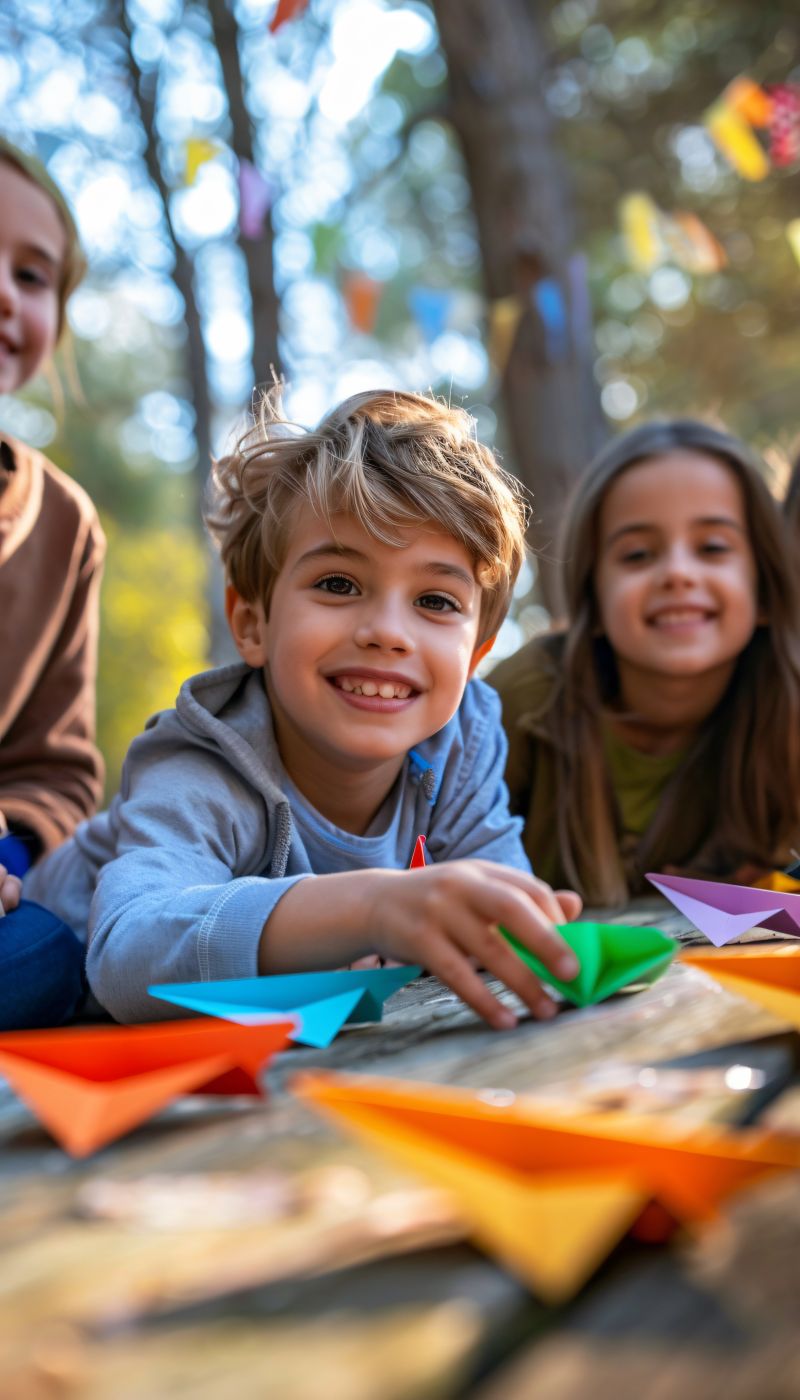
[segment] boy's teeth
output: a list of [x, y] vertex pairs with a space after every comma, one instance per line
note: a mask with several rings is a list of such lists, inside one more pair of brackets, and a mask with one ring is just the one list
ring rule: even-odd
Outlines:
[[370, 680], [357, 681], [350, 677], [337, 677], [337, 683], [340, 688], [349, 693], [371, 697], [378, 697], [386, 699], [407, 699], [411, 693], [411, 688], [407, 685], [399, 683], [385, 682], [378, 683]]

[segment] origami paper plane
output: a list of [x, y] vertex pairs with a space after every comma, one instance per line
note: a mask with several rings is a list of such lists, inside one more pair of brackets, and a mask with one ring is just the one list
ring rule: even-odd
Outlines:
[[778, 1017], [800, 1029], [800, 946], [779, 945], [767, 947], [763, 945], [746, 945], [724, 952], [697, 952], [688, 950], [681, 955], [681, 960], [706, 972], [730, 991], [757, 1002]]
[[561, 1115], [529, 1098], [493, 1104], [490, 1094], [319, 1072], [296, 1076], [291, 1086], [302, 1098], [361, 1137], [453, 1192], [476, 1238], [548, 1302], [561, 1302], [575, 1293], [653, 1200], [679, 1223], [712, 1218], [727, 1195], [766, 1175], [800, 1165], [800, 1138], [763, 1131], [709, 1129], [622, 1114]]
[[53, 1030], [0, 1034], [0, 1069], [13, 1089], [71, 1156], [84, 1156], [125, 1133], [184, 1093], [263, 1095], [257, 1076], [271, 1056], [286, 1046], [296, 1023], [288, 1016], [257, 1027], [233, 1027], [206, 1019], [131, 1026], [75, 1027]]
[[560, 991], [565, 998], [579, 1006], [594, 1004], [609, 997], [631, 983], [644, 980], [653, 981], [664, 972], [675, 954], [677, 946], [673, 940], [655, 928], [578, 922], [558, 926], [558, 931], [579, 958], [580, 971], [570, 983], [559, 980], [510, 933], [501, 926], [501, 932], [525, 963], [546, 983]]
[[291, 1033], [292, 1040], [319, 1048], [329, 1045], [343, 1025], [381, 1021], [383, 1000], [420, 974], [421, 968], [416, 965], [389, 968], [331, 971], [193, 983], [152, 985], [147, 990], [154, 997], [241, 1025], [257, 1025], [283, 1013], [295, 1013], [298, 1023]]
[[721, 946], [750, 929], [762, 927], [791, 936], [800, 936], [800, 894], [675, 876], [650, 873], [646, 878], [717, 947]]

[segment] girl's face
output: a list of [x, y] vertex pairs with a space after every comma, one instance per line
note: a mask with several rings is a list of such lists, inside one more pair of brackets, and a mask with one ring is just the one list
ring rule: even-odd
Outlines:
[[623, 699], [639, 692], [637, 682], [682, 677], [726, 682], [758, 623], [757, 569], [749, 537], [742, 489], [733, 470], [716, 458], [697, 450], [681, 449], [649, 459], [623, 472], [607, 490], [599, 515], [598, 561], [594, 581], [602, 628], [616, 656]]
[[0, 160], [0, 393], [10, 393], [18, 389], [34, 375], [55, 347], [59, 321], [59, 290], [66, 249], [66, 234], [54, 204], [46, 193], [12, 166]]

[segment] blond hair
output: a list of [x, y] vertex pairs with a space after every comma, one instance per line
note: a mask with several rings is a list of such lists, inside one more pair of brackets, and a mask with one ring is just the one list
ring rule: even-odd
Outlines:
[[65, 313], [67, 301], [86, 273], [86, 261], [82, 250], [76, 225], [68, 204], [60, 190], [43, 165], [37, 158], [15, 146], [5, 138], [0, 135], [0, 164], [8, 165], [44, 192], [54, 204], [65, 234], [65, 250], [60, 269], [57, 289], [58, 309], [58, 322], [57, 333], [60, 341], [65, 325]]
[[472, 561], [482, 590], [479, 644], [495, 634], [507, 611], [513, 586], [524, 558], [527, 511], [520, 483], [501, 469], [492, 452], [478, 441], [472, 417], [429, 396], [397, 391], [372, 391], [353, 396], [334, 409], [313, 432], [302, 432], [283, 419], [279, 385], [263, 394], [255, 422], [229, 456], [214, 464], [206, 522], [219, 548], [230, 584], [248, 601], [260, 600], [267, 610], [275, 580], [286, 556], [296, 506], [306, 502], [327, 522], [337, 513], [350, 513], [374, 539], [398, 547], [398, 529], [431, 523], [463, 544]]

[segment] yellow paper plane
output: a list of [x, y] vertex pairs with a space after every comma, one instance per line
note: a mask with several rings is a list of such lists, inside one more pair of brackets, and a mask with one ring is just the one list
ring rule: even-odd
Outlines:
[[758, 945], [743, 946], [712, 952], [685, 951], [681, 956], [681, 960], [708, 973], [727, 989], [756, 1002], [781, 1019], [800, 1029], [800, 946], [775, 944], [770, 946]]
[[476, 1092], [320, 1072], [297, 1076], [292, 1086], [300, 1096], [371, 1143], [453, 1192], [477, 1240], [527, 1283], [545, 1302], [559, 1303], [574, 1295], [653, 1200], [678, 1222], [691, 1222], [713, 1216], [726, 1196], [764, 1175], [800, 1164], [800, 1140], [775, 1133], [705, 1129], [619, 1114], [585, 1114], [563, 1117], [529, 1097], [498, 1105]]

